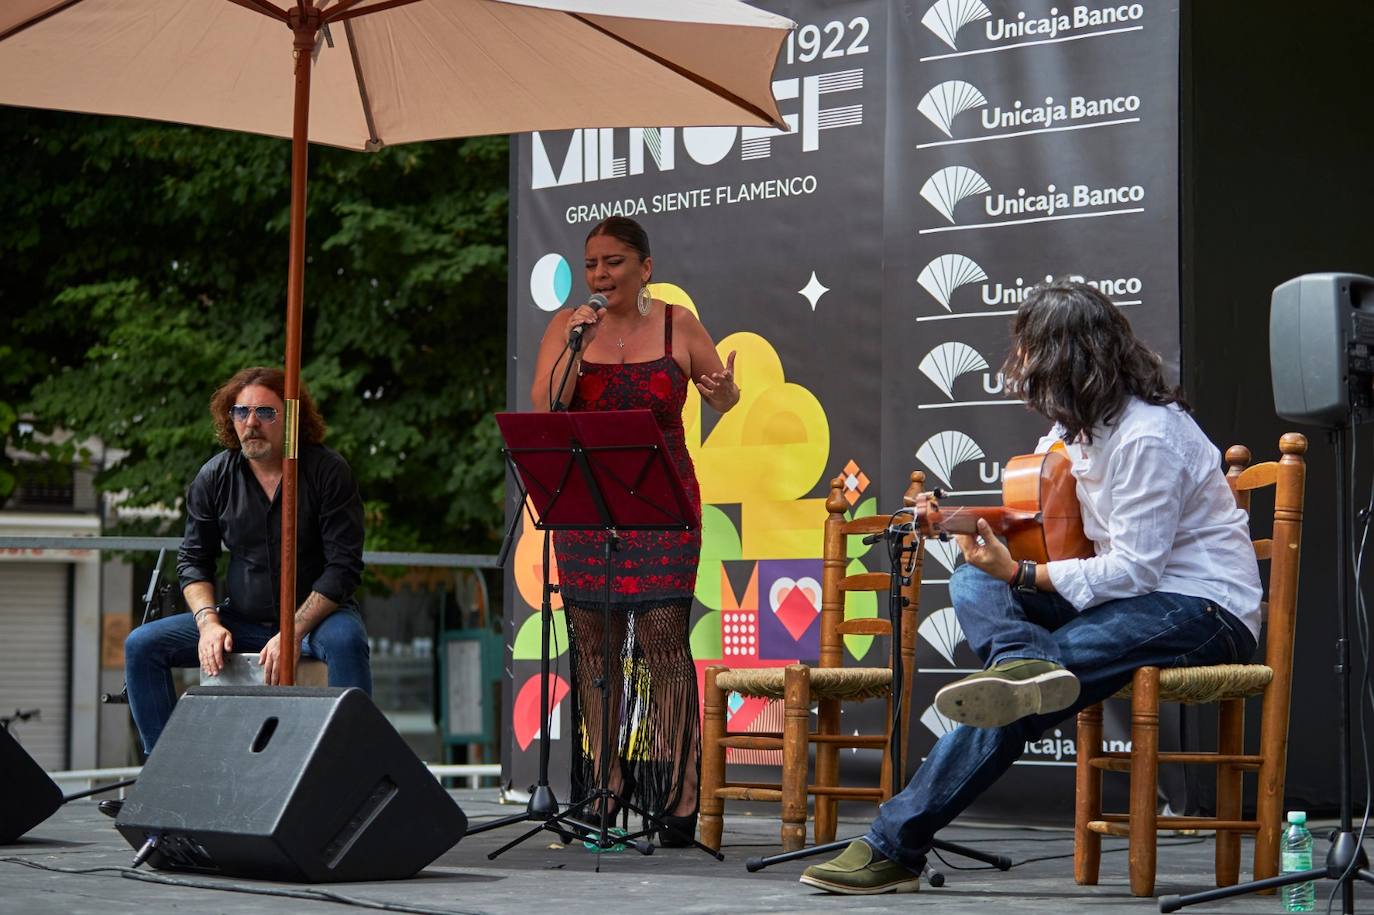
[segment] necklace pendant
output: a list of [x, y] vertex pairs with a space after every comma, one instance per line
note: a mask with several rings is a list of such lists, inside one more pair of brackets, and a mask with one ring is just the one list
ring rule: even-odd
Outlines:
[[617, 346], [623, 350], [624, 346], [623, 338], [617, 338]]

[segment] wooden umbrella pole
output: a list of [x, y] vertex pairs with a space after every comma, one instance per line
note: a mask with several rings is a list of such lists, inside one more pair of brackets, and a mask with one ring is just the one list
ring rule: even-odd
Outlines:
[[295, 613], [296, 606], [297, 504], [297, 476], [301, 347], [305, 250], [306, 195], [308, 172], [308, 132], [311, 72], [320, 12], [309, 0], [299, 0], [298, 5], [290, 11], [289, 22], [294, 34], [293, 50], [295, 77], [293, 116], [290, 224], [285, 366], [285, 430], [283, 470], [281, 483], [280, 680], [281, 685], [293, 685], [296, 662]]

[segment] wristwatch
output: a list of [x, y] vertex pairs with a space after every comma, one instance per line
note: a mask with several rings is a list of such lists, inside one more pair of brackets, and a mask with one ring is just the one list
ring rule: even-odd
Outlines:
[[1015, 580], [1014, 590], [1021, 592], [1036, 592], [1036, 563], [1031, 560], [1020, 560], [1018, 567], [1018, 573]]

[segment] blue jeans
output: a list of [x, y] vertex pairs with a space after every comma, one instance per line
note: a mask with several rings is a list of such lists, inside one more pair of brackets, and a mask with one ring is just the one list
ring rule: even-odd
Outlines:
[[1203, 598], [1162, 592], [1115, 600], [1078, 612], [1060, 595], [1044, 592], [1014, 593], [1008, 584], [966, 563], [954, 570], [949, 586], [952, 603], [968, 643], [986, 666], [1013, 658], [1036, 658], [1060, 663], [1079, 677], [1081, 692], [1075, 705], [1051, 714], [1030, 716], [998, 729], [960, 725], [939, 739], [904, 790], [882, 805], [865, 839], [882, 854], [916, 873], [924, 866], [926, 850], [934, 836], [991, 785], [1022, 755], [1025, 742], [1037, 739], [1044, 730], [1115, 694], [1141, 666], [1178, 666], [1246, 662], [1254, 652], [1256, 642], [1242, 622]]
[[[150, 754], [172, 713], [176, 698], [171, 672], [172, 667], [198, 667], [199, 631], [191, 614], [183, 613], [144, 624], [134, 629], [125, 641], [125, 673], [130, 707], [145, 753]], [[328, 682], [331, 687], [359, 687], [370, 695], [372, 690], [368, 643], [360, 614], [354, 607], [341, 607], [320, 622], [301, 642], [301, 655], [324, 661], [328, 666]], [[259, 652], [278, 631], [278, 625], [244, 618], [227, 610], [220, 613], [221, 623], [231, 632], [234, 652]]]

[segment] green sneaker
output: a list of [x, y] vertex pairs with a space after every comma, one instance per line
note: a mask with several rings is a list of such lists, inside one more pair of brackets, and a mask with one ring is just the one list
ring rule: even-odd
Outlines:
[[977, 727], [1001, 727], [1029, 715], [1051, 713], [1069, 707], [1078, 698], [1080, 685], [1074, 674], [1056, 663], [1037, 659], [1014, 659], [997, 663], [988, 669], [968, 676], [947, 685], [937, 692], [934, 705], [939, 713], [955, 721]]
[[920, 876], [885, 858], [863, 840], [855, 840], [836, 858], [823, 864], [808, 867], [800, 878], [800, 882], [835, 894], [856, 895], [869, 895], [887, 893], [913, 893], [919, 890]]

